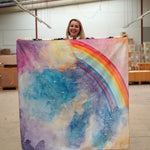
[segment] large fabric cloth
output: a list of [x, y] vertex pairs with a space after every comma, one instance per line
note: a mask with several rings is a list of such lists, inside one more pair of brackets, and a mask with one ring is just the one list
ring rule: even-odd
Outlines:
[[129, 128], [128, 124], [129, 106], [128, 83], [128, 45], [127, 38], [112, 38], [108, 39], [91, 39], [69, 40], [45, 40], [41, 41], [23, 40], [17, 40], [17, 56], [18, 68], [19, 96], [21, 141], [23, 150], [89, 150], [112, 149], [125, 149], [129, 147]]

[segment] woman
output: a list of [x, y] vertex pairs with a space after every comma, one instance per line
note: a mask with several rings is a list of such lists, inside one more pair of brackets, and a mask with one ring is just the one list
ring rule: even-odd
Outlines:
[[66, 33], [66, 39], [84, 39], [85, 37], [85, 36], [82, 24], [81, 23], [78, 19], [71, 19], [68, 25]]

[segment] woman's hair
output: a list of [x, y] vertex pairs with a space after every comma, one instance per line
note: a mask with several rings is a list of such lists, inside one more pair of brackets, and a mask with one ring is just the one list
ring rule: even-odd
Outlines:
[[69, 39], [70, 33], [69, 32], [69, 28], [72, 21], [75, 21], [79, 23], [80, 30], [78, 35], [79, 37], [79, 39], [84, 39], [85, 37], [85, 35], [83, 27], [81, 23], [78, 19], [71, 19], [69, 22], [66, 32], [66, 38]]

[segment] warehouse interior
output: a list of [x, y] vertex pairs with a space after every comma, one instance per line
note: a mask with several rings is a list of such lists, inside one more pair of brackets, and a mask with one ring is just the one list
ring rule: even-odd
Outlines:
[[[129, 47], [128, 48], [128, 78], [129, 84], [128, 88], [129, 92], [129, 110], [130, 142], [130, 146], [129, 150], [148, 150], [150, 146], [150, 116], [149, 118], [150, 110], [150, 12], [150, 0], [73, 0], [16, 0], [1, 0], [0, 3], [0, 149], [5, 150], [21, 150], [20, 128], [19, 123], [19, 94], [17, 73], [16, 42], [19, 39], [42, 40], [51, 40], [65, 38], [66, 34], [66, 30], [69, 20], [73, 18], [77, 18], [82, 22], [85, 32], [86, 38], [97, 38], [120, 37], [127, 34]], [[17, 3], [21, 4], [21, 8]]]

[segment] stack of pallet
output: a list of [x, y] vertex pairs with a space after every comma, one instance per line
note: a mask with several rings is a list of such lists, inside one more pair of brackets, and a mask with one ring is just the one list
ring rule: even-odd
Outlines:
[[139, 82], [139, 84], [142, 82], [150, 82], [150, 70], [135, 70], [133, 71], [129, 71], [129, 83], [138, 82]]
[[9, 89], [17, 89], [18, 87], [17, 72], [17, 68], [16, 55], [11, 55], [9, 52], [9, 50], [0, 50], [1, 51], [0, 56], [0, 90]]
[[149, 43], [145, 43], [143, 44], [144, 50], [145, 61], [146, 63], [150, 63], [150, 41]]
[[[129, 82], [140, 82], [138, 83], [145, 82], [150, 82], [150, 43], [144, 43], [144, 44], [140, 46], [140, 51], [137, 51], [139, 52], [134, 55], [137, 57], [134, 57], [135, 61], [134, 68], [132, 68], [132, 63], [131, 64], [131, 69], [129, 71]], [[133, 63], [133, 60], [131, 57], [131, 59]], [[139, 59], [137, 62], [136, 59]], [[131, 56], [132, 57], [132, 54], [130, 54]]]
[[132, 42], [130, 40], [129, 47], [129, 71], [132, 70], [136, 70], [137, 68], [137, 63], [140, 63], [140, 55], [141, 55], [139, 50], [136, 50], [136, 44], [135, 46], [133, 39]]

